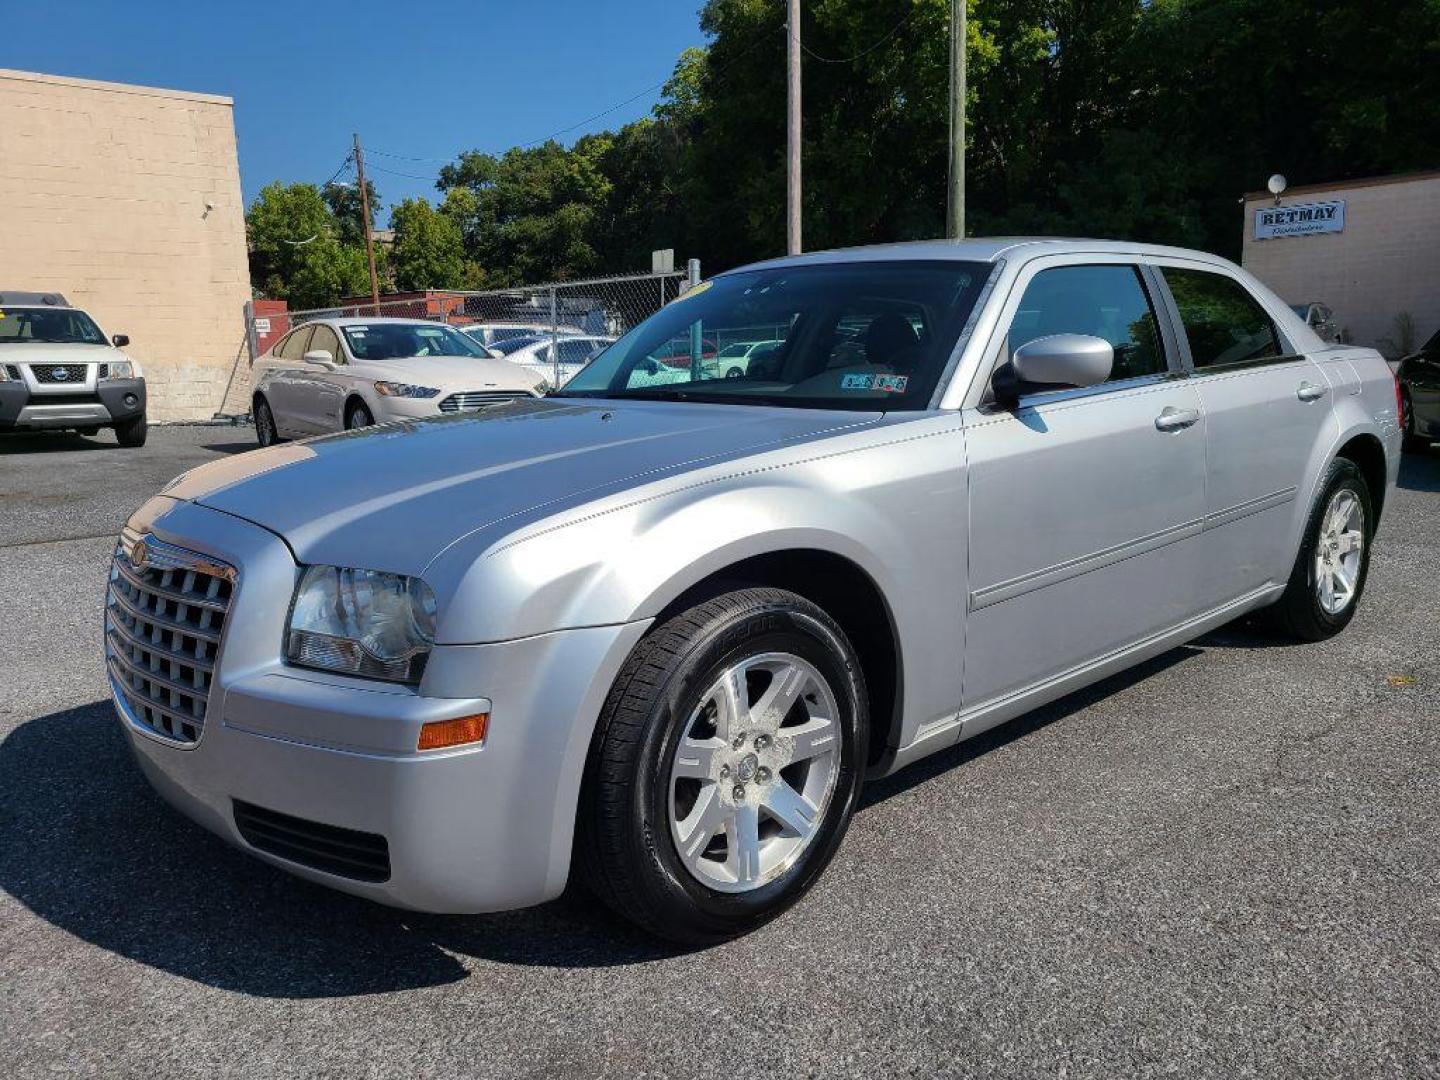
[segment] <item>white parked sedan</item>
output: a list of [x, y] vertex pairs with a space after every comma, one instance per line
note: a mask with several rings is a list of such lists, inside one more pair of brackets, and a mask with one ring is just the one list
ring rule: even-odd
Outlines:
[[521, 397], [539, 396], [547, 384], [534, 373], [491, 355], [473, 339], [445, 325], [421, 320], [386, 318], [339, 318], [308, 322], [290, 332], [254, 363], [252, 412], [260, 445], [267, 446], [282, 439], [364, 427], [379, 422], [454, 414]]
[[569, 336], [554, 340], [547, 335], [542, 337], [512, 339], [490, 347], [500, 352], [509, 362], [520, 365], [552, 387], [563, 386], [614, 341], [613, 337], [593, 335]]

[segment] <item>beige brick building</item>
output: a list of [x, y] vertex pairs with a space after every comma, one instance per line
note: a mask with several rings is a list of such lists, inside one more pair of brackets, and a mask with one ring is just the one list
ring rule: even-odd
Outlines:
[[231, 98], [59, 77], [0, 69], [0, 289], [55, 290], [90, 311], [105, 332], [131, 335], [130, 353], [145, 367], [152, 420], [208, 418], [218, 410], [237, 354], [244, 347], [243, 306], [249, 297], [245, 233]]
[[1336, 325], [1355, 343], [1395, 352], [1399, 337], [1396, 320], [1404, 312], [1412, 317], [1416, 340], [1422, 342], [1440, 327], [1440, 171], [1286, 189], [1277, 208], [1274, 196], [1263, 192], [1246, 195], [1242, 264], [1290, 303], [1324, 302], [1333, 309]]

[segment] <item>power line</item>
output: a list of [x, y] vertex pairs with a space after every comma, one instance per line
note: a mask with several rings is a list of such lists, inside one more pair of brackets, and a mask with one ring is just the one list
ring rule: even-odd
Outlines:
[[916, 6], [887, 32], [859, 52], [849, 57], [833, 58], [819, 54], [801, 41], [799, 46], [805, 54], [818, 62], [830, 64], [849, 64], [866, 57], [880, 48], [888, 42], [906, 26], [915, 19], [921, 10], [920, 6]]
[[[526, 149], [541, 145], [599, 120], [666, 86], [674, 76], [672, 75], [601, 111], [539, 139], [515, 144], [518, 148]], [[753, 39], [724, 65], [709, 72], [710, 79], [719, 78], [766, 41], [774, 26], [757, 33]], [[371, 155], [378, 155], [397, 160], [419, 163], [453, 164], [459, 157], [447, 159], [406, 155], [371, 147], [366, 152]], [[401, 177], [438, 183], [438, 176], [423, 176], [387, 168], [372, 162], [368, 165], [371, 170]], [[914, 12], [882, 39], [875, 47], [896, 33], [902, 25], [914, 16]]]
[[335, 182], [337, 178], [341, 176], [351, 164], [353, 160], [353, 154], [347, 154], [345, 158], [332, 176], [321, 185], [322, 190], [326, 187]]

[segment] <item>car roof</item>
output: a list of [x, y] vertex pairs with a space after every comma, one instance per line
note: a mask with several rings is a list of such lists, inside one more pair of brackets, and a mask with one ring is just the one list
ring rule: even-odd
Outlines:
[[1066, 237], [978, 237], [958, 240], [937, 239], [824, 250], [760, 261], [724, 273], [734, 273], [742, 270], [771, 269], [802, 265], [879, 261], [942, 260], [993, 262], [1020, 254], [1027, 255], [1082, 253], [1177, 257], [1231, 265], [1223, 258], [1191, 249], [1121, 241]]
[[435, 327], [449, 325], [439, 320], [429, 319], [378, 316], [374, 317], [345, 316], [347, 317], [328, 317], [308, 320], [300, 326], [322, 323], [337, 327], [356, 326], [367, 326], [383, 324], [404, 325], [419, 325]]
[[4, 289], [0, 289], [0, 306], [36, 306], [58, 308], [68, 308], [72, 306], [63, 295], [55, 292], [39, 292]]

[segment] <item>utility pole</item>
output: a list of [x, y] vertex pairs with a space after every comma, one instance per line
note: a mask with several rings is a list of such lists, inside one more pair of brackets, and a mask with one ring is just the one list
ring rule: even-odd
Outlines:
[[950, 111], [949, 138], [950, 144], [946, 234], [949, 238], [959, 239], [965, 236], [965, 107], [967, 83], [966, 56], [966, 0], [951, 0], [950, 39]]
[[359, 137], [357, 132], [353, 138], [353, 151], [357, 172], [357, 182], [359, 186], [361, 199], [367, 258], [375, 315], [380, 316], [378, 284], [373, 242], [371, 213], [368, 201], [368, 190], [364, 170], [363, 155]]
[[801, 117], [801, 51], [800, 0], [789, 0], [787, 25], [788, 39], [787, 148], [788, 152], [787, 175], [787, 250], [789, 254], [799, 254], [802, 248]]

